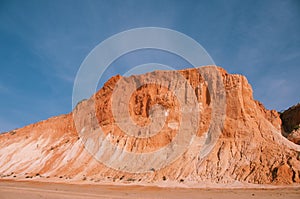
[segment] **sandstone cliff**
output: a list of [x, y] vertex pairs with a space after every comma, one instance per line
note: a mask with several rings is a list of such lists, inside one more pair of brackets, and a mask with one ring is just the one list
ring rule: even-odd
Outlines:
[[[287, 184], [300, 183], [300, 146], [291, 142], [281, 135], [281, 122], [280, 115], [275, 111], [266, 110], [262, 104], [254, 100], [251, 87], [244, 76], [228, 74], [224, 69], [210, 66], [204, 75], [197, 69], [189, 69], [178, 71], [156, 71], [148, 74], [123, 78], [119, 76], [112, 77], [95, 95], [77, 105], [72, 113], [55, 117], [0, 135], [0, 178], [73, 182], [74, 183], [83, 181], [94, 183], [108, 182], [123, 183], [161, 184], [166, 183], [202, 185], [207, 184], [243, 183], [262, 184]], [[189, 144], [177, 150], [176, 140]], [[122, 96], [128, 100], [128, 105], [121, 99], [113, 101], [114, 96]], [[159, 149], [168, 146], [170, 150], [156, 154]], [[214, 101], [219, 97], [224, 104], [218, 104]], [[216, 78], [211, 71], [217, 71], [220, 79]], [[179, 131], [192, 134], [177, 135]], [[185, 82], [176, 76], [178, 74], [183, 77]], [[176, 157], [172, 156], [173, 152], [178, 152]], [[161, 159], [169, 162], [164, 165]], [[223, 85], [221, 89], [216, 85]], [[192, 110], [188, 107], [197, 107]]]

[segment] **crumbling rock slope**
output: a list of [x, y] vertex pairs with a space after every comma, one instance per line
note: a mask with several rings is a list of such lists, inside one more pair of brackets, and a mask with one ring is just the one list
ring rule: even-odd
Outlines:
[[[189, 69], [178, 71], [157, 71], [143, 75], [127, 77], [122, 79], [129, 85], [134, 85], [138, 87], [130, 96], [128, 105], [123, 105], [116, 106], [112, 100], [114, 93], [122, 77], [118, 76], [113, 77], [93, 96], [88, 100], [79, 103], [72, 113], [55, 117], [0, 135], [0, 174], [2, 178], [17, 179], [57, 181], [57, 180], [76, 183], [84, 181], [91, 183], [101, 183], [105, 182], [124, 183], [158, 184], [165, 183], [190, 184], [202, 186], [206, 184], [250, 183], [255, 184], [300, 184], [300, 146], [288, 140], [281, 135], [281, 121], [279, 113], [273, 110], [266, 110], [262, 104], [254, 100], [251, 87], [244, 76], [228, 74], [224, 69], [209, 65], [208, 69], [217, 70], [221, 80], [216, 79], [210, 75], [210, 82], [196, 69]], [[183, 132], [195, 131], [187, 148], [182, 149], [182, 153], [167, 164], [160, 167], [156, 167], [151, 165], [159, 165], [155, 159], [146, 159], [137, 167], [139, 159], [127, 160], [125, 154], [149, 154], [169, 145], [174, 141], [179, 130], [182, 130], [180, 125], [185, 122], [191, 125], [183, 127]], [[226, 99], [224, 109], [224, 116], [220, 135], [214, 137], [211, 126], [215, 121], [214, 114], [219, 115], [214, 110], [214, 97], [211, 89], [219, 89], [209, 85], [218, 81], [222, 83]], [[127, 134], [135, 131], [134, 127], [128, 127], [128, 121], [122, 121], [122, 109], [126, 109], [131, 118], [130, 122], [144, 129], [150, 135], [142, 138], [138, 130], [136, 135]], [[164, 113], [163, 122], [146, 129], [156, 118], [154, 113]], [[190, 110], [187, 115], [183, 110], [182, 101], [196, 105], [198, 109]], [[175, 78], [171, 80], [165, 77], [171, 76], [178, 72], [186, 81], [185, 85]], [[215, 140], [204, 155], [203, 148], [203, 140]], [[105, 141], [95, 141], [91, 142], [90, 138], [96, 135], [100, 130]], [[155, 81], [147, 84], [140, 83], [148, 79], [153, 80], [152, 76], [164, 86], [157, 86]], [[102, 160], [97, 158], [99, 154], [103, 155], [103, 149], [109, 154]], [[198, 119], [185, 120], [190, 115], [197, 116]], [[109, 150], [103, 146], [118, 146]], [[123, 96], [129, 87], [123, 87]], [[171, 156], [169, 151], [166, 156], [166, 160]], [[177, 91], [178, 95], [169, 90]], [[171, 145], [175, 151], [176, 145]], [[179, 95], [184, 96], [181, 100]]]

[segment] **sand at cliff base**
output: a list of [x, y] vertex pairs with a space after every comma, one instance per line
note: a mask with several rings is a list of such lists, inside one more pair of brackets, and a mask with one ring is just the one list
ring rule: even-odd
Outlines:
[[258, 198], [272, 199], [283, 198], [299, 198], [300, 194], [300, 188], [298, 187], [264, 188], [258, 188], [244, 189], [246, 188], [224, 189], [207, 189], [171, 188], [167, 188], [136, 186], [124, 186], [102, 185], [85, 185], [63, 184], [55, 183], [33, 182], [0, 181], [0, 199], [13, 199], [17, 198], [28, 199], [42, 198], [53, 199], [79, 199], [100, 198], [104, 199], [109, 198], [122, 198], [127, 199], [140, 198], [144, 199], [163, 198], [173, 199], [192, 198], [207, 198], [238, 199], [249, 198], [253, 199]]

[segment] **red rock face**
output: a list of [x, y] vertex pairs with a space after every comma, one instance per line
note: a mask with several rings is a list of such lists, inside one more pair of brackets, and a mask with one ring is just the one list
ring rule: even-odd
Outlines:
[[[186, 80], [186, 84], [182, 84], [177, 78], [170, 79], [175, 72], [169, 71], [156, 71], [148, 74], [123, 78], [126, 86], [120, 85], [121, 76], [112, 77], [91, 99], [82, 102], [74, 109], [73, 113], [56, 117], [0, 135], [0, 173], [2, 178], [17, 179], [28, 179], [54, 181], [61, 180], [75, 182], [87, 181], [91, 183], [111, 182], [128, 183], [145, 183], [158, 184], [166, 182], [172, 183], [201, 185], [210, 183], [215, 184], [233, 183], [238, 182], [260, 184], [285, 184], [300, 183], [300, 146], [289, 141], [281, 135], [281, 120], [277, 112], [266, 110], [261, 103], [253, 99], [252, 90], [245, 77], [238, 75], [231, 75], [221, 68], [217, 68], [223, 85], [226, 98], [223, 127], [220, 135], [207, 154], [203, 155], [203, 139], [207, 139], [215, 118], [214, 101], [214, 96], [210, 89], [217, 87], [209, 87], [209, 83], [220, 81], [211, 76], [211, 82], [207, 82], [197, 69], [185, 69], [177, 72]], [[173, 143], [186, 117], [197, 116], [195, 120], [191, 117], [190, 125], [186, 127], [186, 131], [195, 131], [193, 138], [186, 149], [172, 161], [156, 170], [150, 166], [159, 164], [159, 160], [147, 159], [140, 165], [144, 172], [134, 172], [122, 168], [122, 161], [111, 166], [94, 158], [103, 150], [108, 150], [102, 146], [116, 146], [108, 152], [106, 160], [127, 161], [126, 165], [140, 171], [137, 165], [139, 160], [127, 160], [123, 154], [127, 153], [140, 154], [152, 153]], [[113, 103], [123, 103], [113, 101], [115, 95], [126, 95], [131, 84], [138, 87], [128, 96], [128, 104], [122, 107]], [[189, 110], [189, 115], [183, 111], [182, 99], [191, 104], [196, 103], [198, 110]], [[137, 133], [135, 137], [127, 133], [135, 133], [135, 128], [130, 126], [131, 122], [145, 131], [149, 136], [142, 137]], [[91, 143], [89, 138], [97, 136], [100, 129], [108, 145], [103, 144], [104, 141]], [[158, 123], [147, 129], [155, 120], [155, 112], [164, 114], [163, 123]], [[161, 82], [159, 87], [156, 82], [139, 86], [141, 82], [154, 77]], [[130, 120], [123, 120], [122, 109], [127, 110]], [[94, 147], [87, 150], [87, 144]], [[118, 86], [121, 92], [117, 93]], [[153, 129], [160, 130], [155, 133]]]

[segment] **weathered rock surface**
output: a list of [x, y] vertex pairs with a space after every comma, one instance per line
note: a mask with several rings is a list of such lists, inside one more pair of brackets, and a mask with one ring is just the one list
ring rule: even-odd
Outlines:
[[299, 145], [300, 145], [300, 128], [296, 128], [298, 129], [294, 129], [289, 135], [288, 133], [287, 139]]
[[[207, 82], [197, 69], [189, 69], [178, 71], [188, 82], [183, 83], [176, 79], [171, 80], [166, 77], [172, 77], [176, 71], [156, 71], [148, 74], [123, 78], [124, 82], [139, 87], [129, 96], [129, 104], [121, 106], [122, 101], [113, 102], [112, 98], [115, 94], [120, 97], [120, 93], [114, 94], [122, 77], [118, 76], [112, 77], [91, 99], [81, 102], [72, 113], [55, 117], [0, 135], [0, 174], [2, 178], [43, 180], [52, 181], [60, 180], [77, 182], [84, 181], [99, 183], [104, 182], [135, 183], [147, 183], [154, 184], [174, 182], [180, 184], [219, 184], [240, 182], [244, 183], [265, 184], [300, 184], [300, 146], [288, 140], [281, 135], [281, 121], [279, 113], [265, 109], [263, 105], [253, 99], [252, 90], [245, 77], [240, 75], [231, 75], [221, 68], [216, 68], [220, 76], [226, 98], [225, 113], [220, 136], [215, 138], [211, 126], [218, 112], [215, 111], [214, 93], [210, 92], [218, 87], [210, 87], [210, 83], [221, 81], [210, 76], [212, 82]], [[183, 122], [189, 122], [190, 126], [185, 127], [186, 131], [195, 131], [193, 138], [186, 149], [174, 160], [158, 169], [153, 169], [152, 165], [159, 165], [155, 160], [147, 159], [139, 165], [137, 159], [128, 161], [126, 154], [141, 154], [152, 153], [166, 146], [177, 147], [172, 145]], [[101, 163], [94, 157], [106, 150], [105, 146], [115, 146], [104, 159], [105, 163]], [[208, 136], [212, 136], [211, 140], [215, 140], [209, 153], [203, 155], [203, 143], [208, 141]], [[199, 108], [184, 112], [182, 101]], [[131, 120], [122, 120], [123, 108], [128, 110], [126, 114], [130, 115]], [[144, 85], [140, 83], [148, 79], [150, 81], [154, 79], [160, 82], [160, 87], [155, 81]], [[144, 129], [134, 134], [136, 127], [129, 124], [135, 124]], [[164, 113], [163, 120], [156, 121], [158, 114]], [[133, 170], [127, 170], [121, 167], [125, 165], [119, 160], [127, 160], [125, 166]], [[143, 166], [144, 172], [129, 172], [142, 170], [138, 166]], [[128, 86], [125, 86], [123, 96], [127, 93]], [[94, 138], [106, 140], [97, 143]], [[86, 150], [83, 143], [92, 147]], [[190, 116], [193, 118], [188, 121], [184, 119]], [[151, 128], [146, 127], [157, 121]], [[106, 164], [110, 161], [112, 167]], [[143, 132], [148, 136], [142, 137]], [[153, 129], [160, 130], [155, 133]], [[166, 160], [172, 155], [168, 154]], [[194, 119], [195, 114], [199, 119]], [[184, 96], [181, 100], [180, 95]]]
[[300, 103], [296, 105], [291, 107], [280, 114], [280, 118], [282, 119], [282, 125], [285, 131], [288, 133], [292, 132], [293, 130], [297, 130], [294, 128], [297, 128], [299, 126], [300, 122]]
[[296, 105], [291, 107], [287, 110], [280, 114], [280, 118], [282, 119], [282, 134], [286, 137], [291, 141], [297, 144], [300, 144], [300, 103]]

